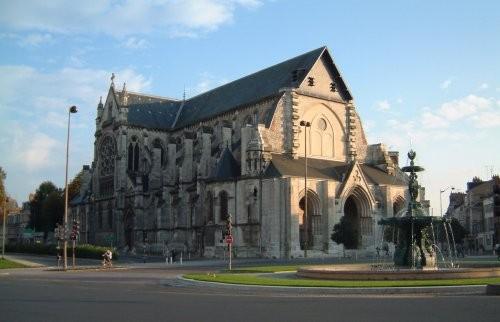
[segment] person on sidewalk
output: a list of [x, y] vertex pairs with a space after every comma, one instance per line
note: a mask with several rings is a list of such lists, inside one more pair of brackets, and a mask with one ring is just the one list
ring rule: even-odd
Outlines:
[[110, 266], [108, 267], [112, 267], [112, 252], [108, 249], [103, 255], [103, 267]]

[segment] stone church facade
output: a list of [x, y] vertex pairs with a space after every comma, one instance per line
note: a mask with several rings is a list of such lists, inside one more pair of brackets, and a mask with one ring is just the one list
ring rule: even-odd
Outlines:
[[[160, 253], [166, 249], [188, 252], [195, 256], [220, 257], [227, 248], [223, 240], [227, 217], [232, 217], [235, 256], [287, 258], [304, 256], [305, 247], [309, 256], [341, 256], [344, 247], [333, 242], [330, 237], [334, 227], [344, 215], [352, 225], [357, 242], [352, 248], [372, 252], [382, 233], [376, 222], [381, 218], [391, 216], [403, 208], [407, 198], [406, 177], [399, 169], [397, 152], [387, 151], [383, 144], [368, 144], [351, 94], [326, 47], [322, 47], [191, 98], [179, 100], [126, 91], [125, 84], [120, 91], [112, 82], [106, 99], [97, 106], [94, 158], [92, 166], [84, 166], [80, 194], [71, 201], [71, 215], [81, 221], [80, 241], [98, 244], [114, 244], [122, 251], [137, 251], [147, 247], [150, 252]], [[305, 145], [307, 145], [307, 190], [305, 186]], [[310, 122], [310, 127], [300, 126], [301, 121]], [[307, 197], [307, 214], [303, 209]]]

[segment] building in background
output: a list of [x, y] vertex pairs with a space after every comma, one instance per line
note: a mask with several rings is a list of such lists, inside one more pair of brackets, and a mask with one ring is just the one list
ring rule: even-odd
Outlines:
[[476, 177], [472, 181], [467, 183], [467, 191], [464, 193], [450, 193], [450, 203], [447, 211], [447, 215], [457, 219], [469, 232], [466, 246], [470, 251], [477, 252], [491, 252], [496, 244], [500, 242], [500, 180], [497, 174], [487, 181], [483, 181]]

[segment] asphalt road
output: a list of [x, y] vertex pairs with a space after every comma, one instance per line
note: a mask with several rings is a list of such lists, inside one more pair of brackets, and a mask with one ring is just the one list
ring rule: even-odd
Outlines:
[[297, 288], [279, 292], [269, 288], [244, 289], [186, 284], [176, 277], [186, 271], [202, 271], [214, 268], [172, 268], [145, 268], [99, 271], [91, 270], [76, 272], [58, 272], [41, 269], [7, 270], [0, 271], [0, 320], [4, 322], [27, 321], [212, 321], [385, 321], [500, 321], [500, 297], [490, 296], [342, 296], [317, 293], [302, 293]]

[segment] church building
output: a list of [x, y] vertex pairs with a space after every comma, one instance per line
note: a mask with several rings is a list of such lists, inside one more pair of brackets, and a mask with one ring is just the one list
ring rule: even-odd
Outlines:
[[[107, 245], [111, 243], [123, 252], [147, 252], [160, 254], [166, 250], [182, 251], [193, 256], [222, 257], [227, 248], [225, 238], [227, 221], [231, 216], [234, 256], [242, 257], [292, 258], [297, 257], [342, 256], [346, 251], [372, 252], [381, 240], [382, 230], [377, 223], [379, 219], [396, 215], [403, 208], [407, 199], [407, 178], [399, 169], [397, 152], [388, 151], [383, 144], [368, 144], [352, 95], [326, 47], [321, 47], [190, 98], [176, 99], [126, 91], [125, 84], [121, 90], [112, 81], [106, 99], [97, 105], [94, 158], [91, 166], [84, 166], [80, 194], [71, 201], [71, 216], [81, 222], [80, 242]], [[336, 244], [331, 238], [334, 226], [344, 217], [351, 226], [354, 242], [349, 245]]]

